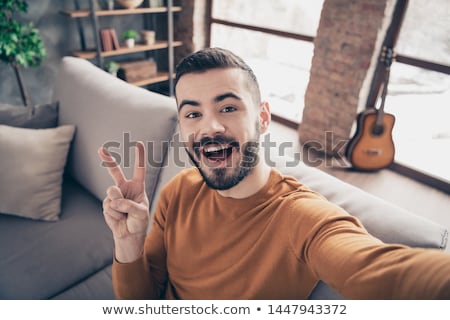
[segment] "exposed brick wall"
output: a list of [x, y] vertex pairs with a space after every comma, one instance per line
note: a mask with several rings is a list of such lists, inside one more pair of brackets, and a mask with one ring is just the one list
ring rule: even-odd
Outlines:
[[315, 149], [320, 144], [322, 151], [330, 154], [343, 151], [343, 147], [339, 150], [332, 150], [343, 140], [348, 140], [358, 109], [359, 104], [368, 97], [367, 82], [371, 80], [373, 67], [377, 60], [379, 50], [381, 46], [382, 37], [388, 16], [389, 8], [394, 1], [390, 0], [325, 0], [321, 14], [317, 35], [314, 42], [315, 46], [309, 82], [305, 96], [305, 106], [299, 132], [300, 143], [305, 144], [314, 141]]
[[187, 55], [202, 48], [206, 47], [208, 39], [204, 38], [208, 34], [206, 29], [210, 27], [206, 24], [206, 19], [208, 12], [207, 2], [210, 0], [179, 0], [176, 4], [182, 5], [182, 11], [174, 15], [175, 16], [174, 25], [175, 23], [174, 34], [174, 38], [183, 42], [183, 46], [179, 48], [175, 51], [175, 61], [178, 62]]
[[181, 4], [182, 8], [181, 12], [174, 14], [174, 39], [178, 40], [183, 42], [183, 46], [176, 49], [175, 52], [175, 61], [177, 64], [179, 60], [189, 53], [193, 52], [193, 32], [194, 34], [193, 18], [194, 6], [195, 0], [185, 0], [183, 1], [174, 2], [177, 4]]

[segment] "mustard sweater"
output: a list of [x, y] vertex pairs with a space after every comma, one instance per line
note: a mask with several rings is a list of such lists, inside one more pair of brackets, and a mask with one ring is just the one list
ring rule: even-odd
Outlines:
[[142, 257], [133, 263], [122, 264], [115, 261], [113, 265], [113, 284], [117, 298], [140, 299], [306, 299], [320, 278], [347, 298], [366, 299], [421, 299], [450, 298], [450, 255], [438, 250], [426, 249], [413, 249], [400, 245], [388, 245], [369, 235], [358, 220], [303, 185], [293, 178], [282, 175], [273, 168], [267, 185], [253, 195], [244, 199], [233, 199], [220, 196], [217, 192], [206, 185], [195, 167], [181, 172], [163, 189], [154, 217], [153, 225], [146, 239]]

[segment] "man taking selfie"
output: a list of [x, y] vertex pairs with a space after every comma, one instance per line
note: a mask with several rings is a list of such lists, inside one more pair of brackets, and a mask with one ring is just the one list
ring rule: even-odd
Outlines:
[[[216, 48], [209, 48], [194, 53], [182, 60], [176, 69], [175, 88], [181, 138], [194, 167], [183, 171], [173, 178], [162, 191], [149, 232], [149, 202], [144, 188], [145, 166], [145, 152], [143, 143], [137, 143], [135, 172], [132, 180], [127, 180], [117, 164], [107, 167], [116, 185], [109, 187], [103, 205], [105, 219], [112, 231], [115, 243], [115, 260], [113, 266], [113, 285], [117, 297], [129, 299], [306, 299], [320, 279], [349, 299], [423, 299], [450, 298], [450, 255], [437, 250], [412, 248], [395, 244], [385, 244], [369, 234], [357, 219], [289, 176], [285, 176], [265, 163], [258, 152], [260, 136], [267, 131], [271, 120], [269, 103], [262, 101], [256, 76], [243, 60], [227, 50]], [[99, 155], [104, 162], [115, 163], [108, 151], [100, 148]]]

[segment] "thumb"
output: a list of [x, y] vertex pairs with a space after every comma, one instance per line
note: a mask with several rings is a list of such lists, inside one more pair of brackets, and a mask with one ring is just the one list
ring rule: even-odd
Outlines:
[[107, 190], [107, 197], [111, 200], [123, 199], [124, 198], [122, 193], [119, 187], [114, 185], [115, 186], [110, 186]]

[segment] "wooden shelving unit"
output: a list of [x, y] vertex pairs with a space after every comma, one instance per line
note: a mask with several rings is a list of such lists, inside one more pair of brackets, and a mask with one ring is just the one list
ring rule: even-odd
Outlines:
[[156, 76], [151, 78], [145, 79], [139, 81], [133, 82], [129, 82], [132, 84], [138, 86], [143, 86], [157, 83], [161, 82], [166, 81], [169, 79], [169, 73], [165, 72], [158, 72]]
[[[132, 48], [122, 47], [119, 49], [107, 51], [102, 51], [101, 54], [102, 57], [107, 57], [134, 53], [168, 48], [169, 45], [167, 41], [156, 41], [154, 45], [137, 44]], [[92, 59], [96, 58], [97, 53], [95, 49], [85, 51], [77, 51], [73, 52], [74, 56], [85, 59]], [[173, 47], [181, 46], [183, 42], [177, 41], [173, 41]]]
[[[86, 0], [89, 4], [90, 10], [80, 9], [79, 0], [74, 0], [76, 10], [63, 10], [59, 13], [77, 21], [81, 50], [74, 51], [73, 55], [80, 58], [91, 60], [96, 60], [99, 67], [103, 68], [103, 58], [121, 55], [152, 51], [162, 49], [167, 49], [168, 68], [168, 72], [158, 72], [157, 75], [149, 79], [145, 79], [135, 82], [129, 82], [137, 86], [143, 86], [162, 82], [169, 81], [169, 93], [173, 93], [174, 61], [174, 56], [173, 52], [174, 48], [182, 45], [182, 41], [173, 41], [173, 13], [182, 11], [182, 6], [173, 6], [173, 0], [167, 0], [167, 5], [164, 7], [143, 7], [131, 9], [96, 10], [94, 0]], [[134, 15], [142, 15], [145, 14], [167, 14], [167, 40], [157, 40], [154, 44], [149, 45], [138, 43], [133, 48], [123, 47], [122, 46], [118, 49], [106, 51], [102, 51], [99, 34], [99, 17]], [[84, 29], [80, 19], [90, 18], [94, 33], [95, 47], [88, 49], [85, 42]]]
[[[147, 8], [125, 9], [103, 10], [96, 10], [95, 12], [98, 17], [105, 16], [130, 15], [136, 14], [155, 13], [164, 13], [168, 12], [168, 7], [161, 7], [159, 8]], [[90, 10], [64, 10], [59, 12], [60, 13], [71, 18], [81, 18], [88, 17], [92, 14]], [[183, 9], [178, 6], [172, 7], [172, 12], [179, 12]]]

